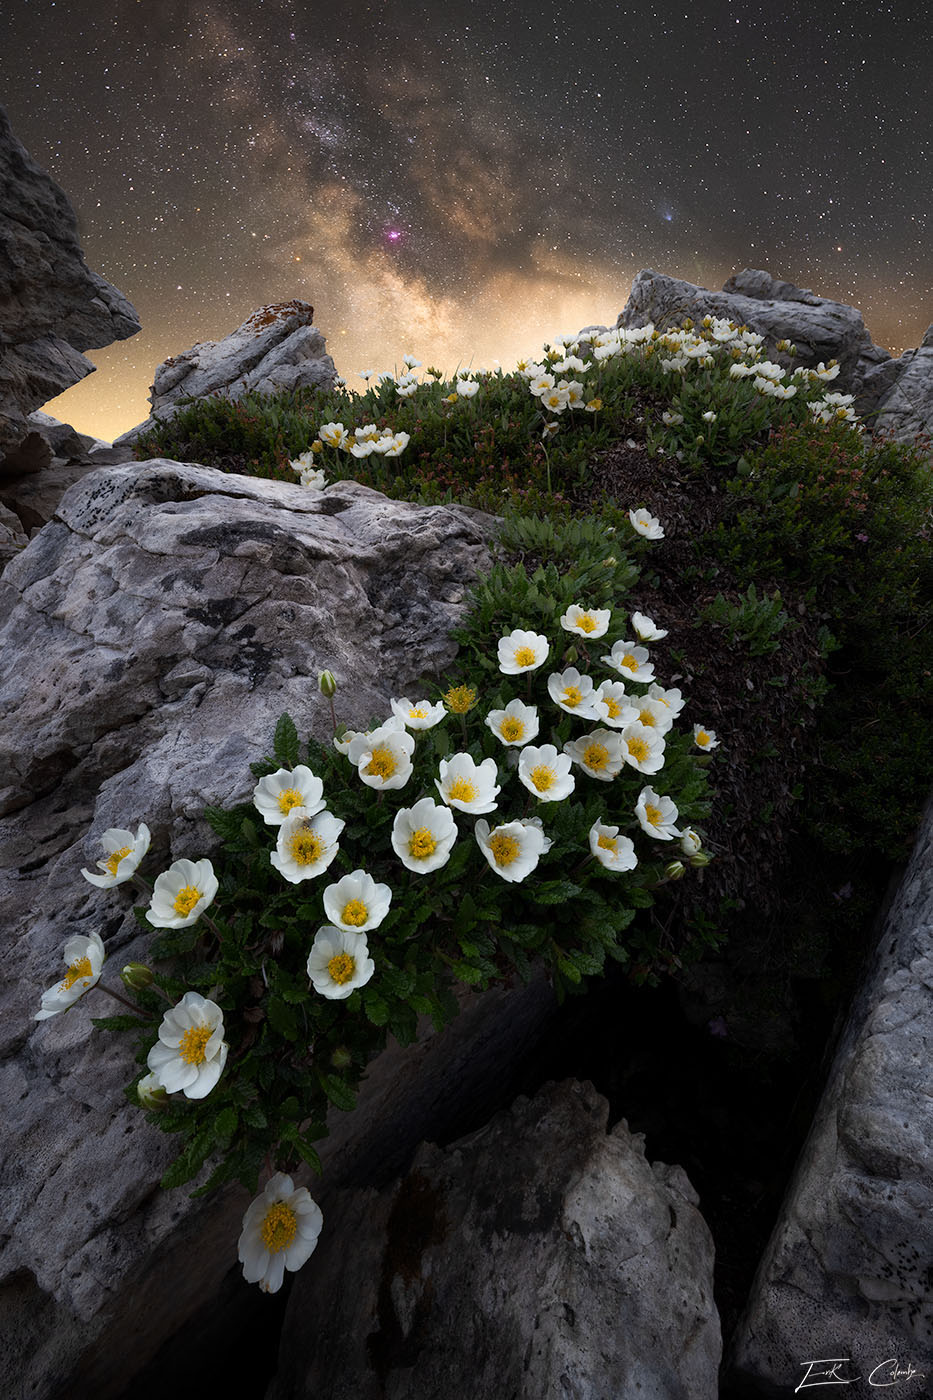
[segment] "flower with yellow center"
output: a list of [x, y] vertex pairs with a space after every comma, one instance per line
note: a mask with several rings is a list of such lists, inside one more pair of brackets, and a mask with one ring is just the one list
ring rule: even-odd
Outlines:
[[128, 829], [107, 829], [100, 838], [105, 858], [96, 862], [101, 874], [97, 874], [83, 868], [81, 874], [92, 884], [102, 888], [109, 888], [125, 882], [131, 878], [149, 847], [151, 838], [148, 827], [140, 822], [135, 838]]
[[402, 719], [394, 715], [372, 733], [357, 736], [350, 744], [347, 757], [357, 768], [360, 778], [366, 785], [379, 789], [391, 790], [401, 788], [407, 782], [413, 771], [412, 759], [415, 743], [413, 736], [406, 731]]
[[659, 519], [653, 516], [645, 509], [628, 510], [630, 523], [637, 533], [648, 539], [659, 540], [664, 538], [664, 531], [660, 524]]
[[679, 689], [665, 689], [656, 683], [649, 685], [648, 698], [665, 706], [673, 717], [679, 715], [686, 702]]
[[362, 933], [375, 928], [382, 922], [388, 912], [393, 894], [388, 885], [375, 882], [372, 877], [361, 869], [357, 869], [326, 888], [323, 894], [324, 911], [327, 918], [337, 927], [358, 933]]
[[601, 660], [621, 675], [624, 681], [647, 683], [654, 681], [655, 673], [646, 648], [630, 641], [620, 640], [613, 645], [610, 653], [602, 656]]
[[518, 776], [523, 785], [542, 802], [560, 801], [570, 795], [575, 785], [575, 779], [571, 772], [571, 758], [564, 754], [559, 754], [555, 746], [550, 744], [539, 747], [528, 746], [521, 750], [518, 766]]
[[547, 637], [522, 629], [514, 629], [508, 636], [500, 639], [498, 643], [498, 656], [499, 670], [505, 674], [516, 674], [537, 669], [547, 658], [549, 647]]
[[99, 980], [105, 956], [103, 941], [96, 932], [88, 936], [75, 935], [68, 939], [64, 945], [63, 954], [66, 970], [64, 978], [55, 986], [43, 992], [39, 1010], [33, 1019], [40, 1021], [47, 1019], [66, 1010]]
[[442, 697], [449, 712], [460, 714], [466, 714], [475, 707], [478, 697], [478, 693], [475, 687], [468, 685], [462, 685], [449, 688]]
[[663, 736], [667, 734], [673, 725], [673, 715], [670, 708], [658, 699], [654, 699], [648, 696], [643, 696], [632, 701], [636, 712], [634, 716], [643, 725], [654, 730], [657, 734]]
[[621, 729], [637, 717], [636, 705], [638, 701], [626, 693], [624, 684], [620, 681], [607, 680], [603, 682], [594, 691], [590, 701], [593, 717], [613, 729]]
[[416, 802], [412, 808], [398, 810], [394, 820], [391, 839], [393, 849], [406, 868], [416, 873], [425, 874], [440, 868], [447, 863], [453, 845], [457, 838], [457, 828], [453, 814], [448, 807], [437, 805], [431, 797], [425, 797]]
[[343, 424], [335, 422], [322, 425], [318, 431], [318, 436], [325, 445], [337, 449], [346, 449], [349, 445], [349, 435]]
[[635, 814], [643, 830], [648, 834], [660, 840], [670, 840], [680, 836], [680, 830], [674, 825], [678, 816], [678, 809], [669, 796], [659, 796], [651, 787], [645, 787], [640, 794], [635, 810]]
[[625, 726], [620, 732], [619, 736], [622, 742], [624, 761], [638, 771], [647, 774], [654, 774], [663, 767], [665, 759], [665, 745], [663, 737], [656, 730], [636, 720]]
[[517, 699], [512, 699], [504, 709], [489, 712], [485, 722], [499, 741], [506, 747], [520, 747], [537, 737], [539, 730], [538, 712], [535, 706], [528, 705]]
[[323, 782], [305, 765], [298, 765], [293, 769], [280, 768], [274, 773], [260, 779], [253, 791], [253, 803], [267, 825], [279, 826], [296, 809], [301, 808], [309, 817], [324, 809]]
[[268, 1182], [263, 1192], [251, 1203], [243, 1217], [242, 1229], [238, 1242], [238, 1255], [247, 1283], [258, 1283], [263, 1292], [274, 1293], [280, 1289], [286, 1270], [293, 1272], [301, 1268], [315, 1249], [323, 1223], [321, 1210], [304, 1187], [296, 1188], [290, 1176], [277, 1172]]
[[565, 712], [590, 720], [595, 717], [592, 707], [592, 701], [594, 689], [592, 679], [588, 676], [584, 676], [574, 667], [569, 667], [561, 673], [554, 673], [549, 676], [547, 686], [549, 697]]
[[587, 402], [585, 405], [585, 411], [594, 413], [602, 410], [602, 401], [599, 397], [595, 397]]
[[285, 819], [279, 828], [275, 852], [270, 852], [270, 862], [286, 880], [294, 884], [321, 874], [332, 862], [338, 853], [338, 839], [345, 826], [344, 821], [325, 810], [310, 817], [299, 808]]
[[598, 819], [589, 830], [589, 844], [592, 855], [607, 869], [616, 873], [634, 869], [637, 864], [634, 844], [628, 836], [620, 835], [620, 827], [605, 824]]
[[550, 849], [552, 842], [544, 833], [540, 818], [527, 818], [508, 823], [491, 830], [487, 822], [481, 818], [476, 824], [474, 832], [477, 843], [493, 871], [511, 884], [520, 882], [536, 868], [541, 856]]
[[698, 724], [693, 726], [693, 739], [696, 746], [705, 752], [709, 751], [719, 746], [719, 742], [716, 736], [715, 731], [709, 730]]
[[611, 617], [611, 611], [607, 609], [588, 609], [578, 604], [572, 604], [559, 620], [565, 630], [591, 640], [596, 640], [605, 635], [608, 629]]
[[411, 701], [406, 696], [399, 699], [392, 699], [390, 703], [394, 715], [401, 719], [406, 728], [417, 731], [432, 728], [446, 718], [447, 710], [442, 702], [432, 703], [426, 699]]
[[622, 743], [619, 734], [605, 729], [597, 729], [591, 733], [564, 744], [563, 751], [589, 775], [602, 781], [610, 782], [621, 770], [624, 762]]
[[349, 997], [356, 988], [366, 984], [373, 975], [376, 966], [370, 957], [365, 933], [351, 931], [328, 924], [321, 927], [315, 937], [307, 962], [307, 972], [315, 990], [329, 1000], [343, 1000]]
[[178, 929], [193, 924], [213, 901], [219, 887], [210, 860], [204, 859], [194, 862], [186, 858], [173, 863], [170, 869], [157, 877], [146, 917], [154, 927]]
[[668, 635], [668, 631], [657, 627], [651, 618], [641, 612], [637, 611], [632, 613], [631, 620], [632, 627], [640, 642], [647, 642], [660, 640]]
[[500, 789], [497, 783], [498, 776], [495, 761], [491, 758], [485, 758], [478, 766], [468, 753], [458, 753], [440, 762], [440, 778], [434, 781], [442, 799], [447, 805], [472, 814], [480, 814], [494, 810]]
[[203, 1099], [216, 1085], [226, 1063], [228, 1048], [223, 1039], [223, 1014], [219, 1005], [190, 990], [164, 1014], [156, 1043], [149, 1051], [146, 1064], [160, 1086], [170, 1093], [183, 1092], [187, 1099]]

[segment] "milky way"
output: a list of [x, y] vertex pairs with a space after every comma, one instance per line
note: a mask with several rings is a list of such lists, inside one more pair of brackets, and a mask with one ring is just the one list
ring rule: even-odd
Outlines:
[[552, 333], [615, 320], [638, 268], [651, 267], [713, 287], [748, 265], [859, 306], [876, 341], [895, 351], [917, 343], [933, 316], [930, 222], [933, 32], [926, 3], [728, 4], [481, 3], [459, 6], [242, 0], [194, 5], [184, 0], [6, 0], [0, 25], [0, 92], [18, 138], [65, 189], [77, 211], [89, 264], [125, 292], [142, 316], [142, 334], [92, 357], [101, 370], [51, 407], [83, 430], [109, 437], [146, 416], [146, 390], [158, 362], [198, 341], [223, 337], [262, 303], [299, 297], [311, 302], [333, 358], [351, 385], [361, 368], [390, 369], [408, 351], [451, 372], [457, 364], [506, 367]]

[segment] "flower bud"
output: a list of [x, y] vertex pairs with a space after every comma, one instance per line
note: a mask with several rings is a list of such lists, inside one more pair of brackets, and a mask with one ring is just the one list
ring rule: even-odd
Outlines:
[[689, 863], [692, 868], [702, 868], [710, 864], [711, 858], [707, 853], [700, 851], [689, 857]]
[[122, 968], [120, 976], [125, 986], [132, 991], [141, 991], [153, 984], [154, 976], [152, 970], [144, 964], [136, 962], [131, 962]]
[[685, 868], [682, 862], [678, 860], [669, 862], [664, 868], [664, 874], [666, 879], [670, 881], [675, 881], [681, 879], [685, 874]]
[[579, 650], [574, 644], [566, 650], [565, 656], [565, 660], [569, 665], [573, 665], [579, 657]]
[[352, 1063], [352, 1055], [348, 1048], [344, 1046], [337, 1046], [331, 1054], [330, 1061], [332, 1067], [338, 1070], [344, 1070], [350, 1067]]
[[327, 698], [331, 698], [336, 694], [337, 688], [337, 682], [332, 672], [327, 669], [319, 673], [319, 689], [321, 694]]
[[137, 1096], [140, 1106], [148, 1111], [160, 1111], [168, 1105], [169, 1097], [167, 1091], [159, 1084], [154, 1073], [149, 1073], [140, 1080], [137, 1086]]

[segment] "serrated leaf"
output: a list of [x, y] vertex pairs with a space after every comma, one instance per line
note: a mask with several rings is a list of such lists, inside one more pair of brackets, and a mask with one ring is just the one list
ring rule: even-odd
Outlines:
[[240, 834], [242, 822], [242, 814], [237, 812], [229, 812], [219, 807], [205, 807], [203, 814], [211, 827], [223, 840], [232, 842], [236, 840]]
[[282, 767], [292, 769], [299, 763], [300, 750], [297, 729], [294, 722], [287, 713], [283, 713], [276, 725], [273, 744], [273, 752]]
[[268, 999], [265, 1008], [268, 1022], [275, 1031], [290, 1041], [297, 1040], [298, 1026], [296, 1013], [293, 1006], [276, 995]]
[[217, 1115], [214, 1120], [214, 1133], [216, 1139], [228, 1141], [233, 1137], [238, 1125], [238, 1115], [236, 1110], [232, 1105], [227, 1105]]
[[97, 1028], [112, 1031], [126, 1031], [137, 1030], [145, 1026], [147, 1017], [128, 1015], [116, 1015], [111, 1017], [91, 1018], [91, 1024]]
[[327, 1097], [333, 1105], [342, 1111], [352, 1111], [356, 1105], [356, 1096], [345, 1082], [337, 1076], [329, 1075], [319, 1071], [318, 1078], [322, 1088]]

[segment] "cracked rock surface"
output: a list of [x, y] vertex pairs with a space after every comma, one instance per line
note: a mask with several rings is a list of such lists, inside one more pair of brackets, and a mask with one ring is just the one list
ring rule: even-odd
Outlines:
[[407, 1174], [383, 1191], [344, 1192], [331, 1208], [341, 1222], [295, 1279], [283, 1331], [279, 1370], [266, 1400], [327, 1396], [329, 1400], [422, 1400], [469, 1395], [479, 1400], [629, 1397], [662, 1400], [714, 1400], [721, 1349], [720, 1328], [712, 1292], [713, 1245], [690, 1183], [681, 1167], [646, 1162], [643, 1139], [621, 1122], [607, 1134], [608, 1104], [590, 1085], [571, 1081], [545, 1087], [533, 1099], [521, 1098], [482, 1129], [444, 1149], [423, 1144]]
[[0, 1394], [102, 1399], [206, 1298], [235, 1260], [243, 1192], [193, 1203], [184, 1191], [161, 1193], [156, 1184], [175, 1148], [126, 1102], [121, 1089], [136, 1072], [127, 1043], [90, 1027], [90, 1015], [108, 1015], [108, 999], [93, 991], [63, 1015], [36, 1024], [40, 993], [61, 975], [62, 945], [70, 934], [100, 931], [113, 969], [145, 956], [148, 939], [132, 917], [130, 893], [92, 888], [79, 874], [100, 856], [99, 836], [107, 827], [149, 824], [154, 838], [145, 868], [153, 875], [175, 858], [210, 854], [215, 838], [198, 816], [205, 804], [245, 801], [254, 784], [248, 763], [268, 750], [277, 717], [287, 708], [302, 733], [328, 734], [316, 676], [326, 667], [338, 677], [340, 716], [353, 727], [388, 713], [388, 698], [454, 659], [450, 632], [477, 569], [487, 564], [488, 517], [459, 508], [425, 508], [392, 501], [352, 482], [319, 493], [160, 459], [92, 471], [67, 491], [53, 520], [9, 563], [0, 581], [0, 774], [0, 924], [4, 928], [6, 977], [0, 996], [0, 1173]]

